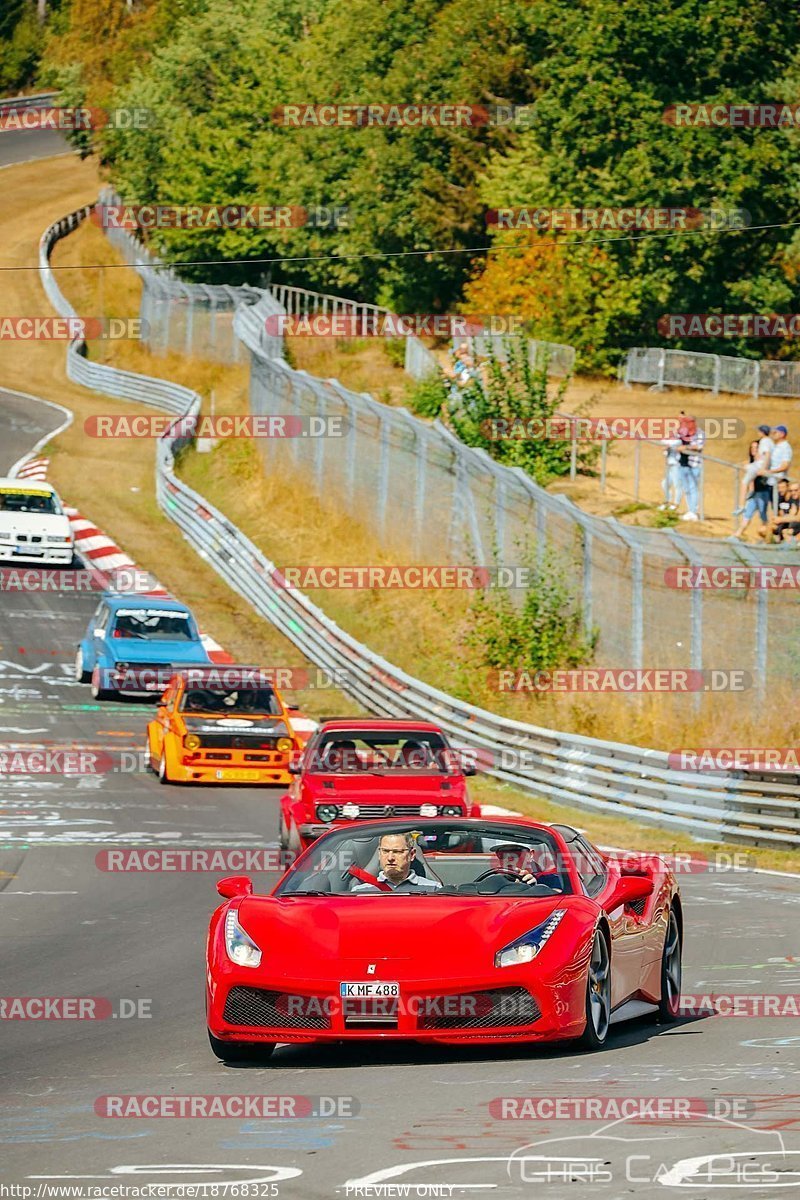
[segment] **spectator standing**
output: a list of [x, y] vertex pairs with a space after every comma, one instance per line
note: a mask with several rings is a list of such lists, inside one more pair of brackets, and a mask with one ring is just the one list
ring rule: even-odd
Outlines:
[[664, 452], [665, 458], [665, 471], [662, 483], [662, 488], [665, 500], [658, 508], [662, 511], [669, 510], [674, 512], [678, 508], [682, 494], [682, 489], [680, 469], [679, 448], [681, 444], [679, 437], [663, 439], [662, 443], [666, 448]]
[[686, 416], [678, 431], [681, 444], [678, 449], [681, 484], [686, 501], [687, 509], [681, 519], [685, 521], [695, 521], [699, 519], [698, 512], [702, 466], [702, 456], [705, 440], [705, 432], [698, 427], [695, 416]]
[[741, 482], [738, 507], [734, 510], [733, 515], [738, 516], [744, 514], [747, 498], [752, 489], [752, 485], [757, 476], [767, 474], [770, 463], [774, 445], [770, 435], [771, 430], [768, 425], [763, 424], [758, 426], [758, 431], [761, 435], [755, 456], [753, 456], [751, 446], [750, 465], [745, 472]]
[[767, 481], [770, 489], [776, 489], [779, 481], [787, 478], [793, 455], [793, 451], [788, 439], [788, 428], [784, 425], [777, 425], [772, 431], [773, 448], [770, 459]]

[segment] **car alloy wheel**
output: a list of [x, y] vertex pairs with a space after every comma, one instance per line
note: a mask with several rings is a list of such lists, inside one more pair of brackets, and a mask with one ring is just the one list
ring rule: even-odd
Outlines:
[[682, 952], [680, 928], [676, 913], [672, 908], [669, 913], [662, 956], [661, 979], [661, 998], [659, 1006], [659, 1019], [663, 1022], [675, 1021], [679, 1015], [682, 978]]
[[582, 1041], [587, 1048], [597, 1049], [605, 1043], [610, 1023], [611, 1007], [611, 968], [608, 944], [603, 932], [597, 929], [594, 936], [587, 980], [586, 1007], [586, 1027]]

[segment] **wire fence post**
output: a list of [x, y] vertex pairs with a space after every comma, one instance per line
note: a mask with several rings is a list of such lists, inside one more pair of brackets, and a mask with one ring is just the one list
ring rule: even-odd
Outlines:
[[[769, 589], [762, 587], [749, 590], [750, 596], [754, 590], [756, 594], [755, 683], [757, 695], [760, 701], [766, 698], [767, 691], [769, 604]], [[753, 549], [741, 542], [732, 542], [734, 553], [749, 566], [757, 569], [763, 568], [763, 564]]]
[[583, 622], [586, 635], [590, 636], [592, 632], [592, 569], [593, 537], [589, 528], [585, 526], [582, 528], [583, 556], [583, 586], [582, 590], [583, 606]]
[[641, 455], [641, 440], [637, 438], [634, 443], [634, 499], [638, 501], [640, 492], [640, 477]]
[[641, 547], [625, 527], [616, 518], [612, 517], [608, 519], [615, 532], [629, 549], [631, 557], [631, 633], [630, 637], [631, 657], [631, 666], [636, 669], [643, 667], [643, 613], [644, 609], [643, 586], [643, 556]]

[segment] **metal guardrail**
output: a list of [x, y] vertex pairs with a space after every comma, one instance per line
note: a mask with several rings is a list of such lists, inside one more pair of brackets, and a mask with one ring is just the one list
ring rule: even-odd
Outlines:
[[6, 113], [12, 111], [21, 111], [53, 104], [58, 97], [59, 93], [54, 91], [32, 95], [0, 98], [0, 113]]
[[800, 362], [762, 359], [758, 360], [663, 348], [633, 348], [619, 366], [618, 378], [628, 386], [634, 383], [653, 384], [653, 391], [669, 387], [697, 388], [707, 390], [714, 394], [721, 392], [748, 394], [756, 399], [761, 395], [784, 397], [800, 397]]
[[[439, 723], [455, 742], [482, 752], [493, 764], [487, 773], [534, 795], [585, 810], [625, 816], [668, 830], [684, 830], [708, 839], [796, 849], [800, 846], [800, 782], [773, 781], [751, 773], [690, 773], [671, 770], [667, 753], [548, 730], [506, 718], [460, 701], [400, 670], [343, 631], [301, 592], [284, 587], [267, 557], [217, 509], [176, 477], [173, 454], [186, 439], [175, 439], [169, 431], [157, 445], [156, 488], [159, 506], [222, 579], [319, 666], [340, 673], [344, 691], [373, 713], [388, 717], [427, 717]], [[200, 396], [178, 385], [93, 363], [83, 356], [83, 343], [73, 342], [68, 348], [68, 375], [89, 388], [191, 416], [199, 413]], [[74, 310], [60, 291], [48, 264], [52, 245], [86, 218], [86, 208], [48, 227], [40, 242], [40, 274], [47, 294], [59, 314], [74, 317]], [[243, 309], [237, 323], [256, 356], [260, 353], [257, 316]]]

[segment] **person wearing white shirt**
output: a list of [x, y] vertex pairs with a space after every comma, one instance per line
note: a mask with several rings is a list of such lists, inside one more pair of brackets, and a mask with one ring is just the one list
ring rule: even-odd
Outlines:
[[758, 425], [758, 432], [762, 435], [759, 441], [756, 456], [745, 471], [741, 482], [738, 507], [733, 511], [733, 516], [744, 514], [748, 495], [751, 490], [751, 486], [757, 476], [766, 474], [771, 464], [771, 456], [775, 445], [770, 435], [770, 428], [767, 424]]
[[777, 425], [772, 431], [773, 448], [770, 459], [769, 466], [768, 484], [774, 489], [779, 481], [787, 477], [789, 467], [792, 461], [793, 451], [788, 439], [788, 428], [784, 425]]

